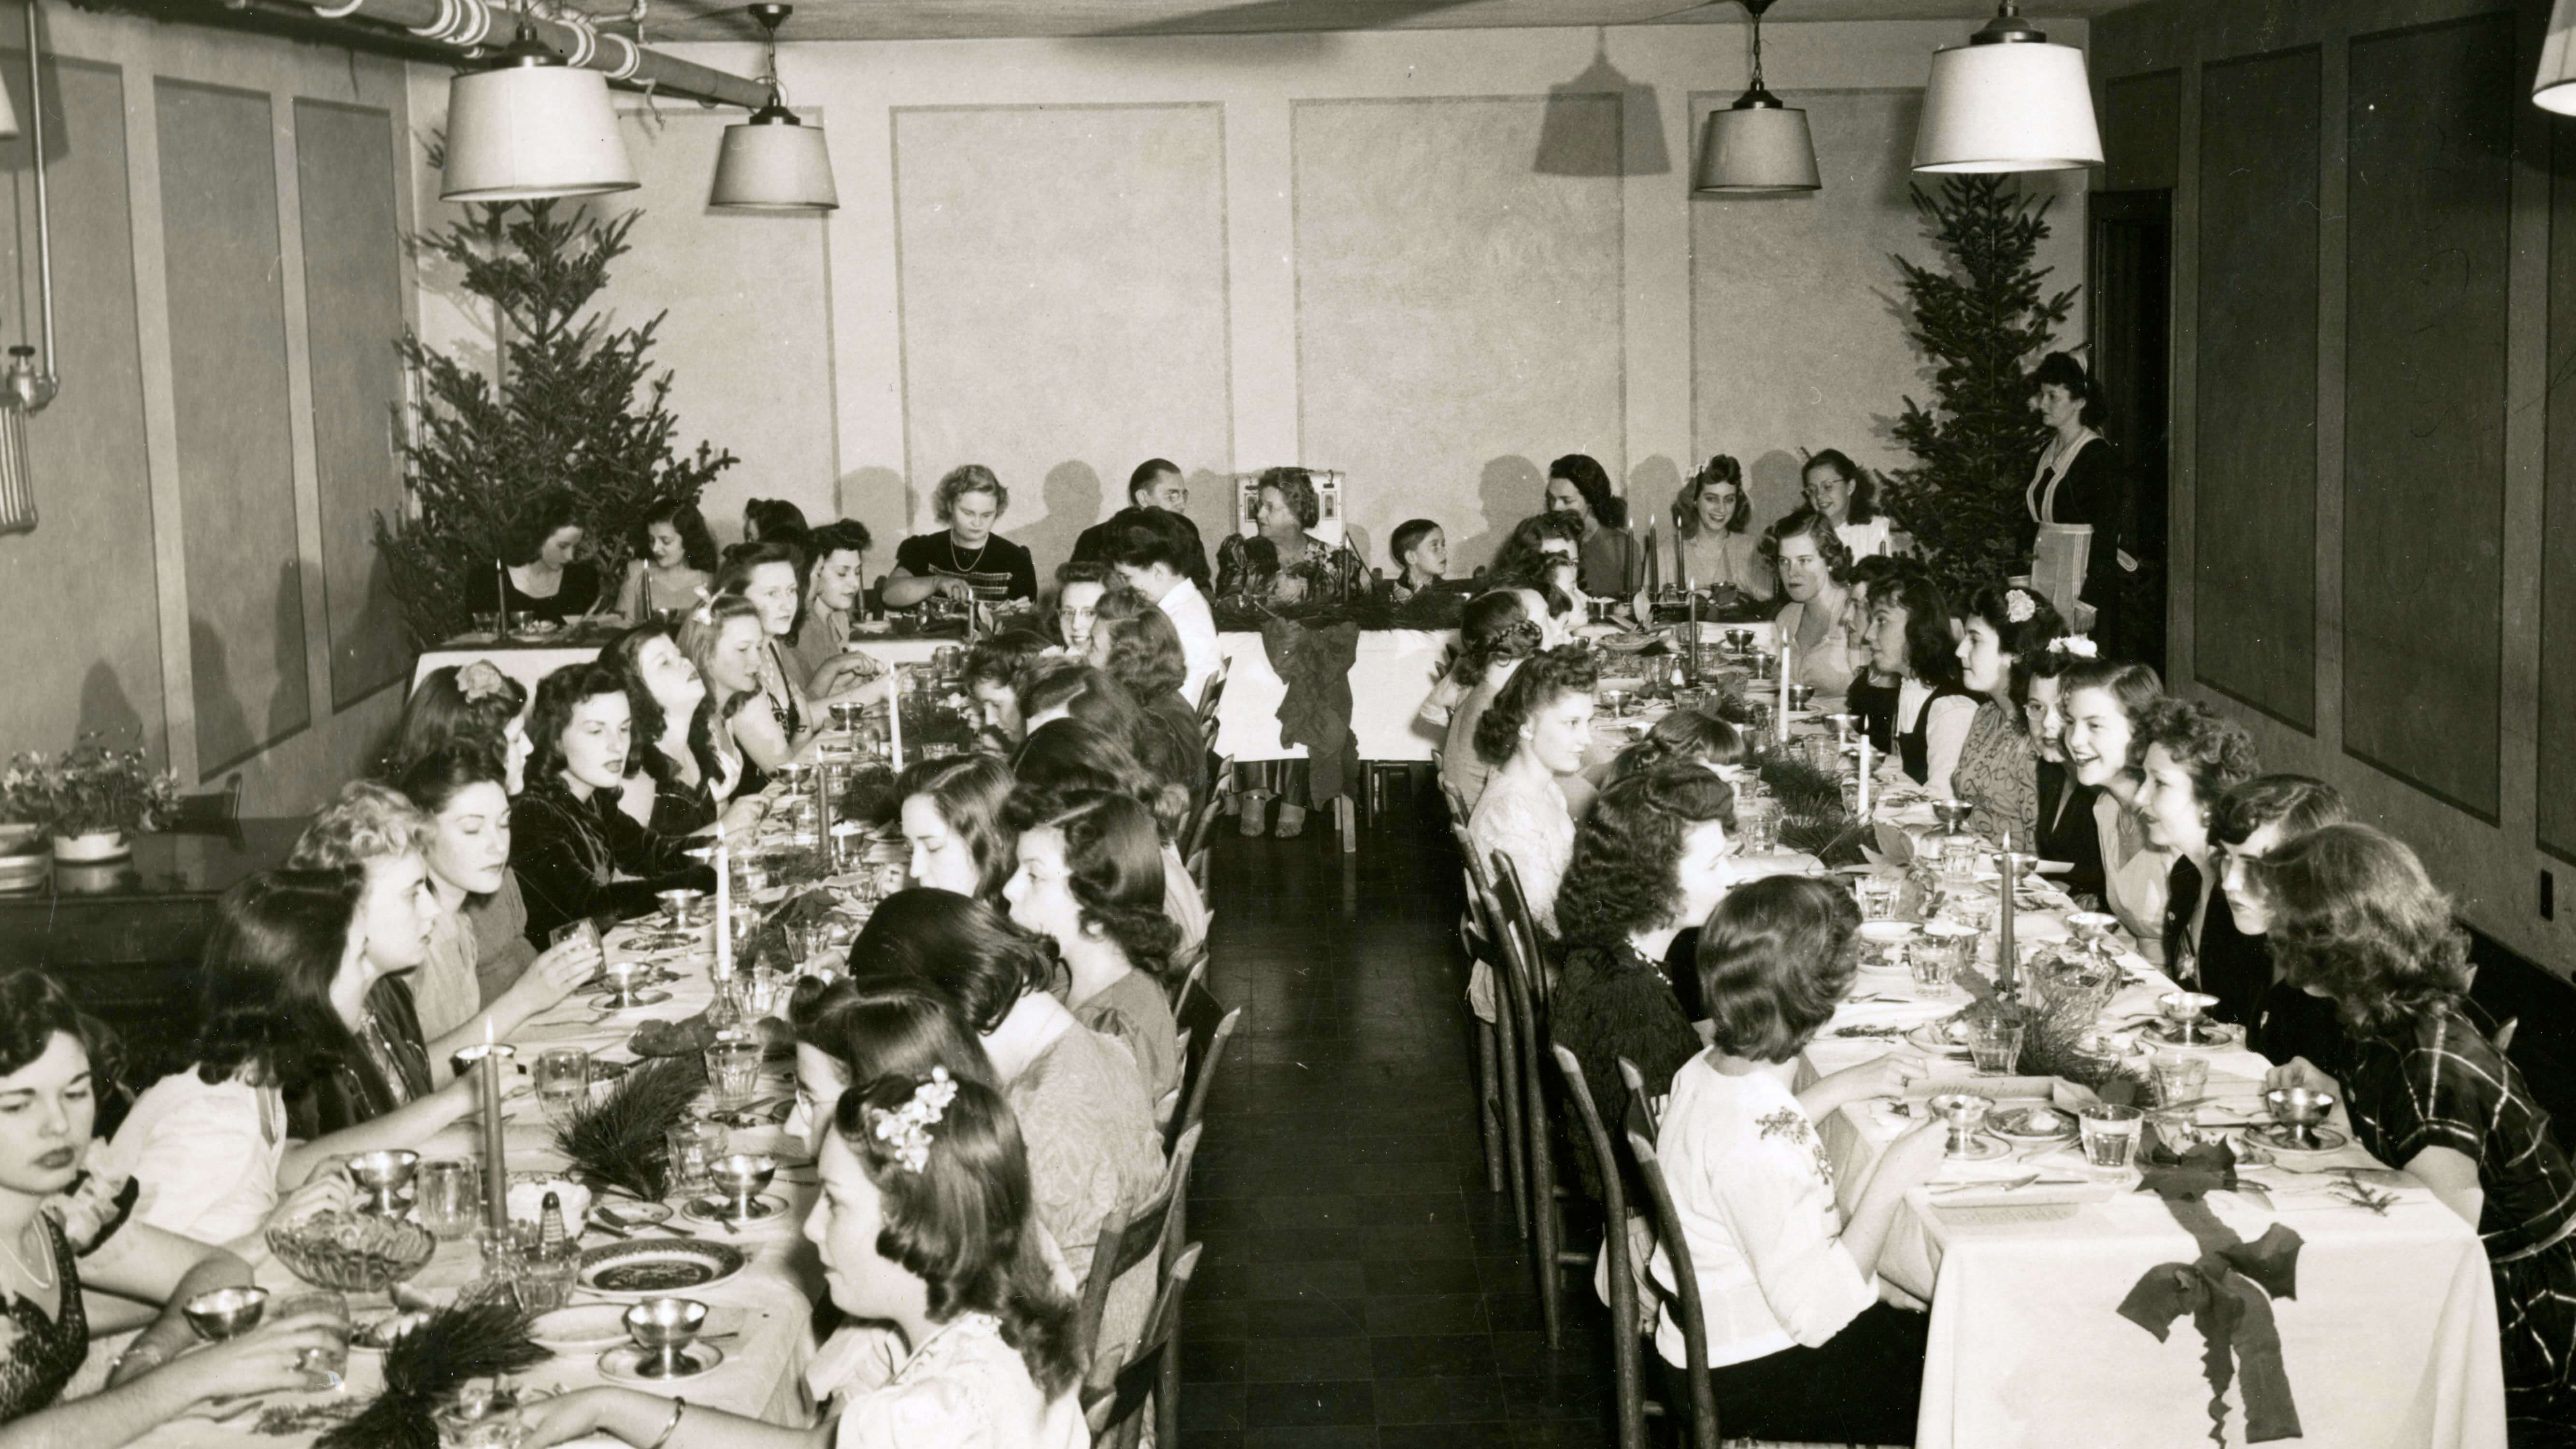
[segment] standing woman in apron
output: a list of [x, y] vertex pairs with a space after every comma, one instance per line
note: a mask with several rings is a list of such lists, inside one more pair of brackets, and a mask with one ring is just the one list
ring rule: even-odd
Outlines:
[[2095, 613], [2088, 627], [2069, 615], [2076, 628], [2098, 640], [2115, 637], [2115, 614], [2123, 580], [2137, 565], [2124, 549], [2128, 486], [2112, 446], [2097, 430], [2105, 418], [2100, 389], [2079, 361], [2066, 352], [2047, 353], [2032, 376], [2032, 409], [2051, 431], [2041, 451], [2025, 500], [2032, 527], [2032, 551], [2037, 551], [2052, 526], [2084, 525], [2092, 530], [2078, 598]]

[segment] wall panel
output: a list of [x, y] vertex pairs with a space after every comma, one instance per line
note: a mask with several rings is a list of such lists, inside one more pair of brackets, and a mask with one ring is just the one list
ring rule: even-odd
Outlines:
[[1298, 102], [1292, 115], [1301, 461], [1351, 474], [1353, 516], [1375, 548], [1426, 494], [1478, 500], [1479, 517], [1443, 517], [1455, 575], [1487, 562], [1513, 523], [1539, 508], [1547, 462], [1559, 454], [1586, 452], [1623, 477], [1622, 123], [1618, 94]]
[[[35, 532], [0, 538], [0, 615], [23, 646], [8, 653], [8, 687], [0, 690], [0, 751], [63, 749], [84, 731], [162, 752], [166, 738], [132, 238], [126, 183], [125, 77], [116, 67], [56, 59], [47, 71], [48, 170], [58, 316], [58, 371], [68, 382], [53, 404], [29, 423], [29, 446], [39, 513]], [[28, 141], [0, 141], [6, 220], [0, 227], [0, 275], [8, 289], [0, 314], [7, 343], [38, 341], [34, 198]], [[18, 116], [28, 115], [23, 51], [0, 51], [0, 72]]]
[[1213, 105], [912, 108], [894, 113], [895, 197], [902, 313], [905, 433], [915, 528], [930, 529], [929, 495], [939, 476], [965, 462], [990, 465], [1013, 492], [1003, 531], [1034, 550], [1043, 574], [1067, 557], [1078, 532], [1124, 505], [1127, 473], [1146, 457], [1165, 456], [1200, 478], [1191, 510], [1206, 531], [1230, 517], [1230, 499], [1206, 475], [1228, 471], [1231, 455], [1223, 109]]
[[2546, 375], [2546, 452], [2542, 554], [2540, 562], [2540, 655], [2538, 672], [2536, 830], [2539, 845], [2565, 860], [2576, 861], [2576, 121], [2554, 120], [2548, 123], [2552, 177]]
[[2346, 750], [2492, 822], [2499, 816], [2508, 229], [2515, 74], [2512, 16], [2497, 14], [2352, 41], [2348, 109], [2348, 225], [2342, 728]]
[[400, 230], [397, 215], [396, 136], [389, 111], [301, 99], [294, 105], [322, 555], [333, 704], [342, 709], [409, 673], [407, 635], [371, 535], [375, 513], [394, 514], [402, 504], [402, 475], [391, 445], [392, 408], [402, 399], [403, 375], [392, 344], [404, 329]]
[[2306, 732], [2315, 729], [2315, 577], [2318, 278], [2319, 51], [2306, 48], [2205, 66], [2201, 80], [2195, 558], [2196, 670], [2199, 680]]
[[310, 718], [298, 550], [271, 96], [163, 78], [155, 86], [180, 487], [182, 500], [199, 769], [208, 778], [307, 726]]
[[2118, 78], [2104, 84], [2101, 123], [2106, 159], [2106, 189], [2115, 191], [2168, 189], [2177, 185], [2180, 160], [2181, 95], [2179, 71], [2170, 70]]

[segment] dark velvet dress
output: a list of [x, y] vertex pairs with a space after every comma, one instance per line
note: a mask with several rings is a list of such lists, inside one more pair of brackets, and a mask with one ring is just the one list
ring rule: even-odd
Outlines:
[[2217, 997], [2220, 1003], [2210, 1014], [2220, 1021], [2257, 1027], [2273, 984], [2269, 948], [2263, 937], [2239, 931], [2221, 881], [2209, 882], [2210, 901], [2202, 915], [2196, 952], [2188, 936], [2189, 921], [2202, 890], [2202, 871], [2187, 857], [2177, 857], [2170, 873], [2164, 939], [2166, 967], [2180, 980], [2191, 981], [2182, 964], [2197, 959], [2197, 990]]
[[[108, 1240], [124, 1223], [136, 1199], [139, 1183], [128, 1178], [114, 1195], [105, 1193], [97, 1179], [83, 1179], [65, 1200], [49, 1200], [35, 1215], [44, 1227], [58, 1290], [54, 1304], [40, 1304], [17, 1292], [0, 1297], [0, 1324], [10, 1331], [0, 1335], [0, 1424], [7, 1424], [52, 1406], [81, 1368], [89, 1351], [89, 1336], [78, 1261]], [[69, 1216], [79, 1222], [78, 1246], [64, 1219]]]
[[[1616, 1064], [1624, 1056], [1638, 1066], [1650, 1096], [1668, 1092], [1673, 1073], [1704, 1047], [1662, 967], [1624, 941], [1611, 946], [1577, 945], [1567, 948], [1549, 1006], [1549, 1036], [1582, 1060], [1587, 1084], [1605, 1124], [1615, 1135], [1627, 1109], [1627, 1093]], [[1598, 1201], [1603, 1193], [1596, 1158], [1588, 1140], [1567, 1142], [1566, 1148], [1586, 1193]], [[1577, 1126], [1569, 1111], [1566, 1126]]]
[[1884, 684], [1872, 683], [1866, 671], [1855, 676], [1845, 695], [1845, 709], [1859, 719], [1873, 750], [1882, 758], [1895, 748], [1895, 721], [1900, 705], [1902, 683]]
[[601, 915], [632, 916], [654, 909], [657, 891], [682, 887], [712, 890], [712, 872], [689, 855], [690, 841], [658, 833], [626, 817], [606, 791], [577, 799], [559, 779], [535, 780], [512, 804], [512, 869], [527, 904], [526, 939], [542, 949], [564, 924]]
[[2094, 808], [2099, 791], [2076, 782], [2061, 762], [2042, 758], [2038, 763], [2039, 808], [2036, 841], [2041, 858], [2069, 862], [2073, 868], [2059, 880], [2065, 891], [2088, 910], [2101, 910], [2106, 888], [2106, 870]]

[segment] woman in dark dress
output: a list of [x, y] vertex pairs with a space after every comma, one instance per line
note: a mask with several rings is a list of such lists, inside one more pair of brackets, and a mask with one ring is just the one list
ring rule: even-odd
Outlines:
[[2066, 648], [2068, 638], [2055, 640], [2034, 666], [2025, 707], [2037, 761], [2038, 809], [2034, 848], [2040, 859], [2067, 863], [2057, 882], [2084, 910], [2100, 910], [2106, 887], [2106, 873], [2099, 832], [2094, 819], [2096, 792], [2082, 783], [2070, 768], [2064, 751], [2063, 672], [2078, 656]]
[[560, 668], [539, 684], [529, 730], [535, 749], [528, 770], [528, 789], [512, 803], [512, 867], [528, 906], [527, 939], [542, 947], [562, 926], [601, 914], [634, 915], [652, 909], [657, 891], [677, 887], [712, 888], [712, 872], [689, 857], [685, 838], [661, 835], [629, 817], [617, 807], [624, 785], [633, 716], [623, 682], [614, 669], [596, 662]]
[[561, 622], [587, 614], [599, 600], [601, 581], [595, 565], [575, 559], [586, 533], [572, 498], [566, 494], [551, 491], [536, 502], [523, 526], [511, 555], [500, 560], [501, 567], [488, 574], [478, 571], [469, 576], [467, 590], [469, 608], [477, 613], [505, 609], [512, 622], [533, 619]]
[[2287, 980], [2333, 1001], [2352, 1047], [2339, 1080], [2302, 1058], [2269, 1072], [2266, 1087], [2307, 1086], [2334, 1093], [2334, 1115], [2373, 1156], [2410, 1174], [2477, 1229], [2488, 1255], [2496, 1293], [2510, 1442], [2517, 1446], [2576, 1443], [2576, 1206], [2576, 1177], [2518, 1069], [2481, 1031], [2466, 1011], [2467, 941], [2446, 900], [2405, 845], [2369, 826], [2343, 822], [2323, 827], [2280, 847], [2250, 871], [2268, 907], [2271, 944]]
[[2229, 903], [2208, 827], [2217, 801], [2260, 769], [2247, 731], [2198, 700], [2164, 699], [2154, 705], [2140, 725], [2142, 783], [2138, 802], [2150, 843], [2177, 856], [2170, 869], [2163, 936], [2165, 968], [2175, 979], [2219, 999], [2212, 1013], [2220, 1021], [2255, 1025], [2272, 981], [2271, 957], [2262, 938], [2240, 929]]
[[2048, 353], [2033, 374], [2031, 408], [2050, 429], [2024, 499], [2033, 543], [2043, 525], [2088, 525], [2092, 530], [2079, 599], [2097, 614], [2085, 631], [2097, 639], [2121, 639], [2112, 615], [2121, 583], [2135, 563], [2124, 550], [2124, 530], [2130, 506], [2127, 481], [2112, 445], [2097, 430], [2105, 415], [2099, 386], [2070, 353]]
[[1861, 637], [1870, 672], [1895, 680], [1886, 714], [1863, 714], [1874, 750], [1896, 754], [1906, 775], [1918, 784], [1949, 781], [1977, 712], [1977, 699], [1962, 682], [1948, 602], [1931, 578], [1916, 571], [1891, 579], [1873, 592], [1866, 631]]
[[1553, 460], [1545, 490], [1546, 510], [1569, 515], [1580, 523], [1578, 583], [1587, 596], [1627, 601], [1644, 585], [1646, 567], [1645, 550], [1635, 535], [1628, 532], [1627, 502], [1614, 491], [1604, 466], [1586, 454], [1571, 454]]
[[601, 659], [617, 671], [630, 701], [632, 746], [624, 808], [659, 835], [675, 837], [709, 833], [722, 812], [730, 829], [750, 829], [763, 813], [756, 796], [741, 795], [742, 757], [716, 749], [705, 684], [679, 644], [675, 626], [657, 620], [631, 628], [602, 652]]
[[1037, 579], [1032, 553], [1025, 547], [994, 532], [1008, 505], [1008, 492], [989, 468], [971, 463], [952, 470], [939, 481], [933, 499], [934, 519], [947, 526], [943, 531], [905, 538], [897, 547], [894, 567], [881, 588], [887, 608], [911, 607], [936, 592], [954, 599], [982, 598], [991, 601], [1037, 598]]
[[[2344, 797], [2332, 786], [2304, 775], [2258, 775], [2229, 790], [2212, 809], [2208, 831], [2234, 926], [2247, 938], [2266, 938], [2270, 928], [2269, 902], [2257, 878], [2262, 862], [2294, 840], [2350, 817]], [[2277, 1064], [2303, 1057], [2331, 1075], [2343, 1071], [2348, 1045], [2329, 1001], [2309, 994], [2287, 980], [2275, 957], [2271, 983], [2249, 1037], [2254, 1049]]]
[[[108, 1040], [104, 1028], [80, 1012], [58, 982], [41, 972], [21, 971], [0, 978], [0, 1131], [0, 1439], [37, 1445], [122, 1446], [218, 1395], [250, 1395], [315, 1387], [305, 1363], [338, 1343], [333, 1322], [316, 1314], [274, 1321], [226, 1343], [199, 1346], [180, 1308], [199, 1294], [253, 1282], [250, 1267], [232, 1253], [126, 1220], [137, 1195], [132, 1180], [111, 1182], [83, 1170], [95, 1126], [97, 1058]], [[112, 1366], [105, 1390], [71, 1403], [57, 1402], [90, 1352], [86, 1291], [157, 1308], [157, 1313]]]

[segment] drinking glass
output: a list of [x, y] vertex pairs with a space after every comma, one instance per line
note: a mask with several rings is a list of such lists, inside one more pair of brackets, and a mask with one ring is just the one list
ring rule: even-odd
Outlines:
[[2010, 1075], [2016, 1067], [2025, 1029], [2024, 1024], [2018, 1021], [1982, 1020], [1969, 1023], [1966, 1042], [1977, 1073], [1981, 1075]]
[[1946, 943], [1936, 938], [1918, 938], [1906, 944], [1903, 953], [1915, 984], [1926, 991], [1946, 991], [1953, 985], [1958, 955]]
[[1864, 921], [1882, 921], [1895, 919], [1903, 883], [1896, 877], [1872, 874], [1858, 877], [1855, 886], [1856, 899]]
[[346, 1379], [350, 1314], [347, 1298], [337, 1291], [307, 1288], [273, 1300], [272, 1309], [280, 1321], [308, 1315], [323, 1315], [337, 1321], [330, 1342], [322, 1348], [305, 1350], [299, 1364], [309, 1372], [324, 1376], [329, 1381], [319, 1387], [337, 1389]]
[[1737, 825], [1743, 853], [1749, 855], [1770, 855], [1778, 849], [1779, 809], [1776, 802], [1766, 797], [1741, 798], [1737, 803]]
[[2192, 1053], [2161, 1053], [2153, 1059], [2152, 1067], [2159, 1105], [2169, 1106], [2196, 1100], [2205, 1094], [2210, 1062], [2204, 1057]]
[[2107, 1169], [2122, 1169], [2129, 1166], [2143, 1131], [2143, 1113], [2135, 1107], [2103, 1103], [2087, 1103], [2079, 1109], [2079, 1128], [2086, 1159], [2092, 1167]]
[[706, 1067], [714, 1116], [733, 1125], [745, 1125], [730, 1120], [744, 1111], [757, 1095], [762, 1054], [762, 1048], [755, 1042], [719, 1041], [705, 1051]]
[[712, 1190], [710, 1165], [729, 1150], [729, 1135], [722, 1125], [708, 1120], [693, 1118], [674, 1125], [666, 1131], [669, 1188], [674, 1195], [698, 1195]]
[[578, 1047], [557, 1046], [543, 1049], [535, 1064], [535, 1085], [541, 1108], [548, 1122], [560, 1126], [589, 1104], [590, 1059], [587, 1050]]
[[480, 1220], [482, 1208], [478, 1165], [468, 1160], [438, 1159], [420, 1162], [415, 1180], [415, 1214], [421, 1224], [441, 1240], [456, 1240], [471, 1234]]

